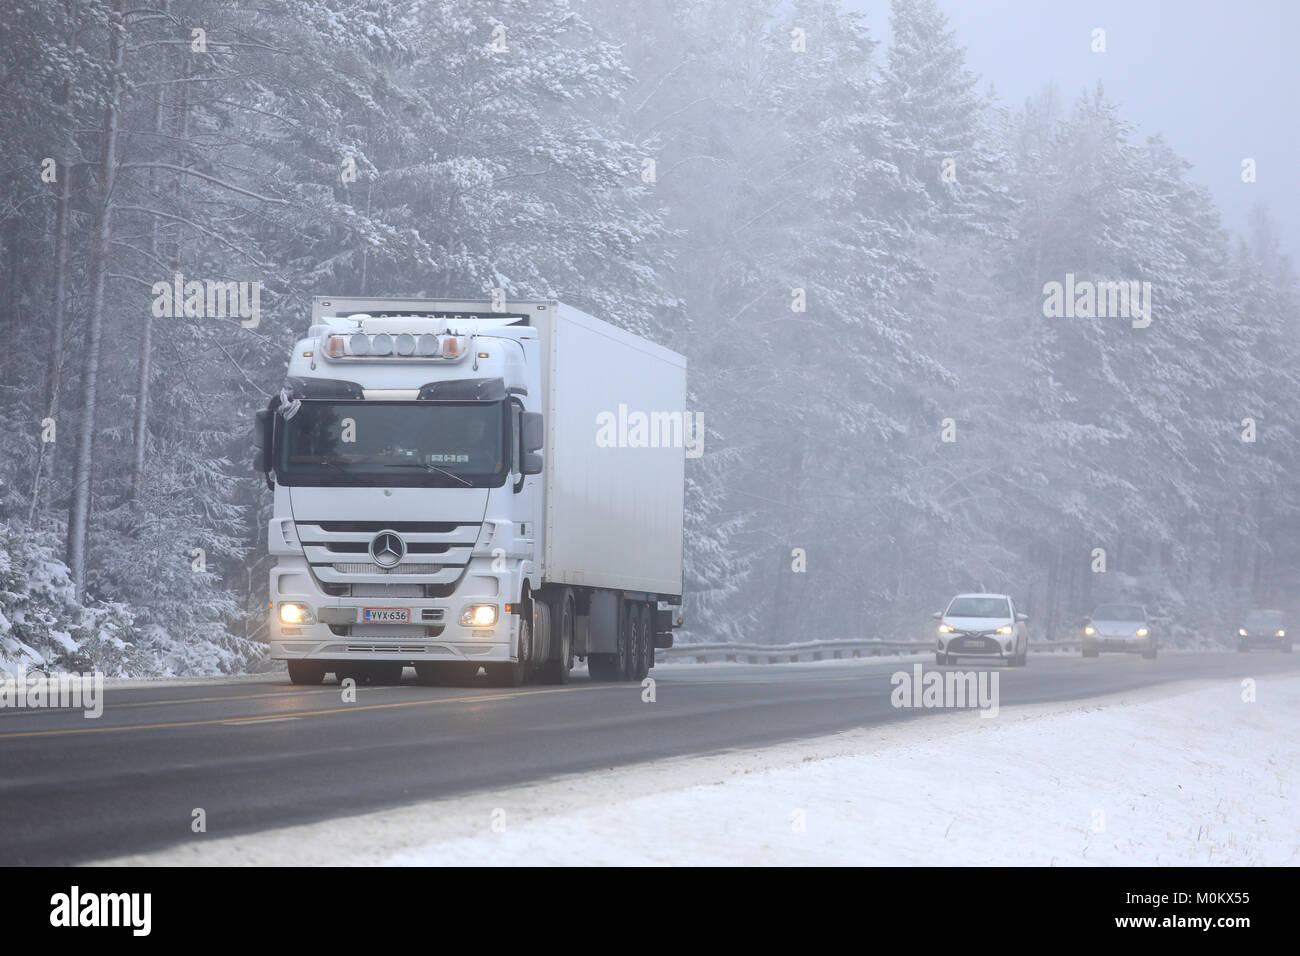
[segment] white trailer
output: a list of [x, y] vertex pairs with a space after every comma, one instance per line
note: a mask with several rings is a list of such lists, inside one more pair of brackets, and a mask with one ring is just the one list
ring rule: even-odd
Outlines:
[[695, 436], [685, 410], [685, 358], [555, 300], [512, 303], [503, 311], [479, 301], [317, 297], [310, 334], [295, 345], [286, 386], [260, 415], [258, 467], [276, 493], [269, 529], [272, 657], [287, 660], [293, 681], [317, 684], [327, 673], [377, 682], [398, 680], [408, 663], [428, 681], [458, 683], [476, 678], [481, 667], [503, 684], [518, 684], [534, 671], [547, 681], [566, 682], [575, 658], [586, 659], [593, 678], [639, 680], [653, 667], [655, 646], [670, 646], [682, 593], [684, 457]]

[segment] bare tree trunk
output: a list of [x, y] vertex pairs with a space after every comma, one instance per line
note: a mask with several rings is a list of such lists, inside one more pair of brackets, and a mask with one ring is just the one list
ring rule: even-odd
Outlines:
[[[52, 332], [49, 352], [45, 399], [46, 417], [57, 421], [61, 389], [62, 361], [64, 347], [68, 254], [68, 224], [71, 190], [70, 183], [72, 164], [65, 159], [59, 173], [61, 177], [55, 217], [55, 284], [52, 308]], [[43, 438], [39, 446], [28, 518], [29, 525], [34, 522], [40, 498], [40, 489], [48, 445]]]
[[90, 260], [90, 297], [83, 378], [83, 405], [74, 464], [73, 488], [68, 527], [67, 558], [78, 600], [84, 593], [87, 537], [90, 505], [98, 379], [102, 348], [102, 335], [108, 262], [111, 251], [111, 216], [117, 172], [117, 148], [122, 80], [126, 43], [125, 0], [115, 0], [110, 28], [109, 67], [112, 72], [109, 96], [104, 108], [103, 137], [100, 166], [101, 198], [97, 213]]
[[[134, 450], [130, 496], [131, 504], [138, 506], [142, 490], [146, 448], [150, 395], [150, 389], [153, 313], [151, 308], [145, 311], [140, 347], [134, 427]], [[153, 109], [152, 124], [156, 144], [163, 127], [163, 103], [165, 95], [165, 86], [159, 86]], [[158, 236], [159, 230], [158, 220], [155, 216], [150, 225], [149, 252], [151, 261], [157, 258], [159, 246]], [[157, 172], [151, 169], [148, 175], [149, 195], [153, 197]], [[162, 0], [160, 7], [164, 14], [168, 9], [170, 0]]]
[[[52, 310], [52, 331], [49, 351], [44, 405], [49, 419], [57, 421], [62, 384], [62, 366], [65, 336], [65, 322], [67, 295], [68, 245], [73, 157], [76, 153], [76, 141], [69, 135], [59, 170], [59, 191], [56, 203], [54, 250], [55, 283]], [[43, 470], [49, 447], [42, 434], [35, 471], [27, 524], [34, 524], [39, 504]], [[68, 30], [65, 46], [70, 55], [76, 50], [76, 27], [71, 7], [67, 8]], [[59, 105], [67, 105], [70, 100], [70, 81], [65, 81], [57, 99]]]

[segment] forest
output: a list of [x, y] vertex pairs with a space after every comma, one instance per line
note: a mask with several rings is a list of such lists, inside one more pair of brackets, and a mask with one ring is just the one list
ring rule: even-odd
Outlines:
[[[705, 424], [704, 454], [687, 462], [686, 629], [678, 640], [921, 639], [952, 592], [1007, 590], [1030, 615], [1033, 640], [1063, 639], [1098, 601], [1143, 602], [1177, 647], [1225, 646], [1233, 617], [1251, 606], [1293, 608], [1300, 549], [1296, 455], [1300, 293], [1279, 224], [1259, 205], [1243, 235], [1226, 229], [1207, 188], [1167, 141], [1138, 129], [1104, 88], [1055, 89], [1009, 105], [968, 67], [962, 43], [932, 0], [893, 0], [888, 33], [836, 0], [426, 0], [9, 0], [0, 23], [0, 416], [0, 666], [93, 667], [118, 676], [265, 670], [267, 489], [252, 467], [252, 417], [281, 385], [291, 344], [307, 330], [312, 294], [556, 298], [682, 352], [689, 360], [689, 410]], [[257, 284], [257, 320], [157, 308], [159, 283]], [[1053, 308], [1050, 291], [1088, 285], [1090, 307]], [[1104, 314], [1120, 286], [1150, 313]]]

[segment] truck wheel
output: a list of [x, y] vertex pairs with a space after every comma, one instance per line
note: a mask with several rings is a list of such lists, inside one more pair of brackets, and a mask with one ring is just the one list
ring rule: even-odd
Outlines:
[[639, 680], [644, 680], [649, 674], [650, 669], [654, 666], [654, 643], [655, 637], [654, 626], [656, 607], [653, 603], [644, 603], [641, 609], [642, 627], [641, 625], [643, 651], [639, 673]]
[[291, 682], [298, 685], [318, 685], [322, 683], [326, 672], [325, 666], [322, 662], [306, 660], [289, 660], [288, 665], [288, 672]]
[[525, 613], [519, 615], [518, 661], [512, 662], [484, 664], [489, 680], [496, 686], [517, 687], [523, 684], [527, 672], [528, 660], [532, 645], [531, 634], [531, 614]]
[[620, 679], [628, 681], [635, 680], [638, 668], [640, 636], [641, 632], [638, 605], [633, 602], [624, 602], [621, 633], [622, 639], [620, 649]]
[[564, 590], [553, 608], [551, 616], [553, 631], [552, 639], [557, 648], [552, 660], [548, 661], [543, 665], [541, 675], [543, 682], [550, 684], [565, 684], [569, 683], [573, 661], [574, 623], [573, 601], [570, 591]]

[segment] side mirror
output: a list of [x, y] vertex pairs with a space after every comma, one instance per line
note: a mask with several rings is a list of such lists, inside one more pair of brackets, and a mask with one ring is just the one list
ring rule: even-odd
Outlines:
[[1016, 621], [1020, 622], [1024, 622], [1029, 620], [1029, 615], [1025, 613], [1021, 612], [1017, 612], [1015, 616]]
[[942, 620], [943, 616], [944, 616], [942, 611], [937, 611], [931, 615], [933, 619], [938, 620]]
[[[543, 447], [544, 441], [543, 414], [535, 412], [523, 412], [521, 417], [522, 439], [522, 449], [525, 453], [537, 451]], [[524, 474], [533, 474], [540, 470], [540, 465], [536, 471], [529, 471], [525, 468]]]
[[532, 451], [524, 453], [522, 464], [522, 473], [525, 475], [532, 475], [541, 473], [543, 469], [543, 460], [542, 456]]
[[269, 471], [269, 445], [268, 436], [270, 415], [267, 410], [257, 411], [255, 418], [255, 450], [253, 466], [256, 472], [264, 474]]

